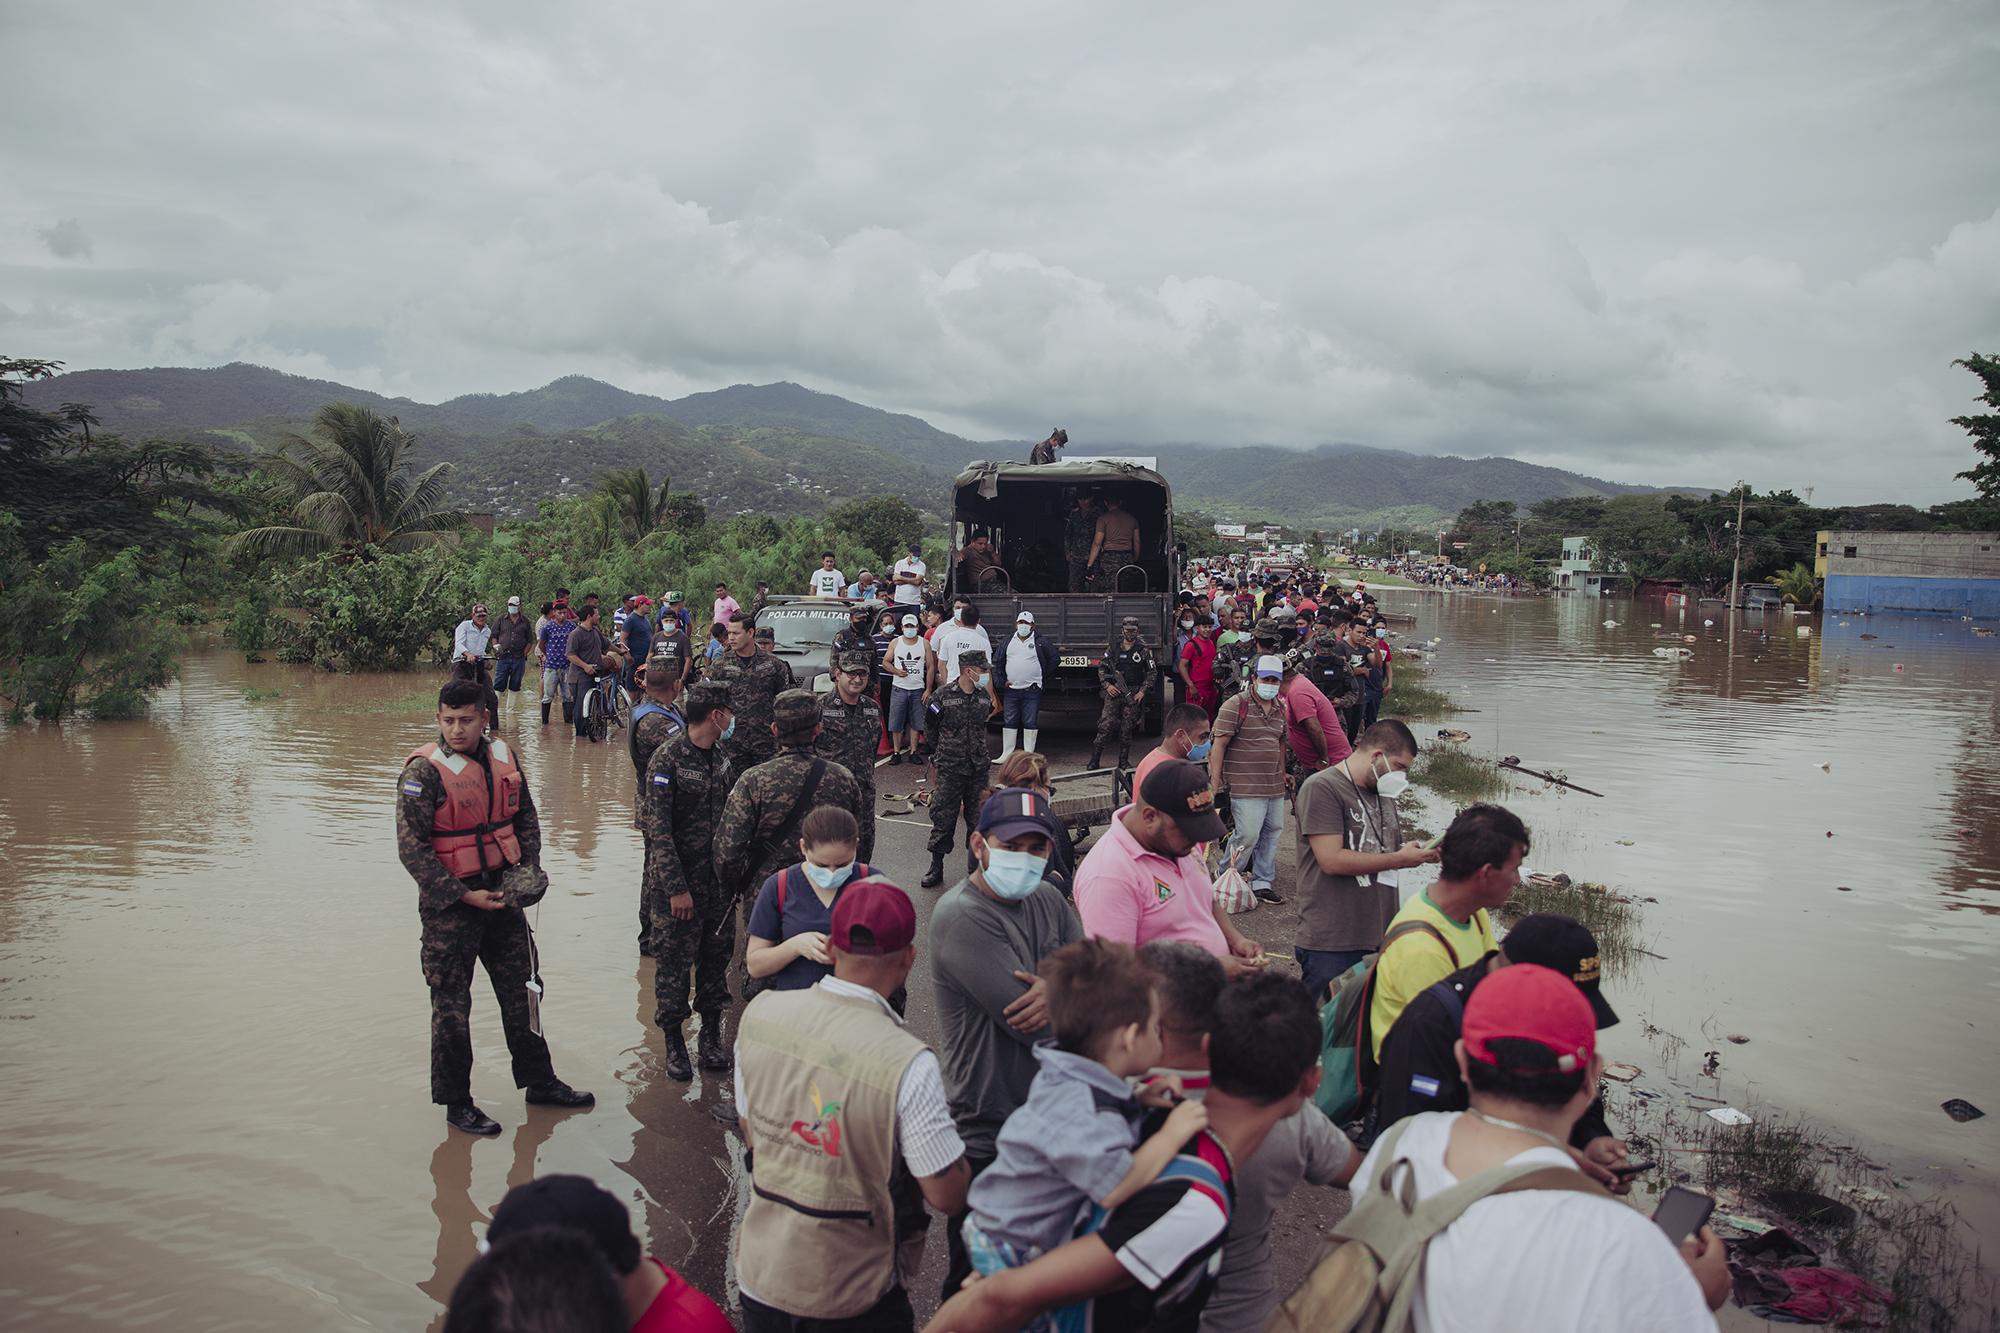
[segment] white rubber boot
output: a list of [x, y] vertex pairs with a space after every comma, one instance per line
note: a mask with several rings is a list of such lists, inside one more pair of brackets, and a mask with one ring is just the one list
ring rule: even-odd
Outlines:
[[1037, 746], [1038, 728], [1023, 729], [1023, 747], [1026, 751], [1034, 752]]
[[1003, 739], [1003, 747], [998, 760], [1003, 761], [1011, 755], [1016, 747], [1016, 737], [1019, 729], [1008, 727], [1003, 727], [1002, 735]]

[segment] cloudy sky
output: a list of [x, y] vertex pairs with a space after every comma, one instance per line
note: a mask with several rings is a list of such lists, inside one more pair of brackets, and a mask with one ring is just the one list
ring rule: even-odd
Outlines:
[[1626, 481], [1813, 486], [1822, 501], [1959, 499], [1970, 449], [1946, 417], [1970, 410], [1977, 382], [1950, 360], [2000, 347], [2000, 13], [1992, 1], [1445, 4], [825, 4], [223, 3], [38, 4], [0, 0], [7, 69], [0, 98], [0, 349], [84, 368], [255, 362], [421, 399], [526, 388], [575, 372], [666, 395], [742, 381], [795, 380], [982, 436], [1034, 437], [1061, 422], [1077, 440], [1356, 441], [1425, 452], [1506, 453]]

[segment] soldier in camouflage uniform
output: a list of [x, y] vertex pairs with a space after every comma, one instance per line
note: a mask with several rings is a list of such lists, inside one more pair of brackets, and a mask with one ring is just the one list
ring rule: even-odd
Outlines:
[[[643, 830], [642, 809], [645, 798], [645, 771], [649, 759], [666, 740], [679, 733], [685, 725], [679, 706], [687, 663], [678, 643], [664, 639], [656, 643], [640, 673], [644, 696], [632, 709], [628, 729], [628, 749], [635, 768], [634, 827]], [[639, 943], [641, 956], [651, 956], [652, 925], [651, 910], [642, 883], [639, 905], [640, 922]]]
[[771, 728], [775, 699], [793, 683], [789, 666], [770, 653], [758, 651], [753, 627], [748, 616], [740, 612], [731, 619], [728, 635], [728, 650], [714, 665], [709, 678], [729, 689], [731, 715], [737, 724], [730, 740], [724, 743], [734, 780], [740, 780], [749, 769], [773, 757], [776, 747]]
[[1094, 542], [1096, 521], [1098, 516], [1093, 496], [1086, 491], [1078, 490], [1074, 507], [1067, 516], [1065, 531], [1064, 548], [1068, 569], [1068, 588], [1073, 594], [1086, 591], [1087, 573], [1091, 548]]
[[[471, 1134], [494, 1135], [502, 1128], [473, 1103], [470, 1086], [473, 1053], [468, 1023], [474, 967], [483, 963], [495, 991], [517, 1086], [525, 1089], [528, 1103], [574, 1108], [594, 1105], [593, 1095], [572, 1089], [555, 1076], [535, 1005], [541, 982], [524, 905], [538, 900], [547, 884], [539, 870], [540, 828], [529, 786], [511, 746], [484, 738], [483, 687], [456, 680], [439, 691], [438, 740], [410, 757], [398, 779], [396, 826], [398, 856], [417, 884], [423, 973], [431, 994], [431, 1090], [434, 1103], [445, 1106], [447, 1124]], [[512, 817], [500, 818], [516, 800]]]
[[883, 726], [882, 709], [866, 688], [873, 652], [850, 649], [834, 655], [834, 693], [818, 697], [820, 712], [820, 732], [815, 745], [815, 752], [844, 766], [859, 784], [861, 805], [858, 858], [863, 863], [871, 862], [875, 838], [875, 763]]
[[957, 681], [940, 685], [931, 698], [933, 712], [929, 733], [937, 778], [930, 804], [932, 831], [927, 844], [932, 861], [919, 886], [929, 888], [940, 886], [944, 877], [943, 858], [954, 846], [954, 824], [962, 817], [966, 829], [969, 870], [977, 867], [971, 860], [970, 842], [986, 792], [991, 759], [986, 727], [995, 710], [988, 688], [989, 660], [986, 651], [974, 648], [959, 651]]
[[[849, 811], [858, 821], [874, 812], [862, 808], [860, 786], [844, 764], [819, 758], [814, 752], [820, 724], [819, 699], [805, 690], [788, 690], [777, 698], [771, 723], [778, 755], [735, 778], [714, 844], [714, 864], [719, 884], [734, 897], [751, 896], [768, 876], [801, 860], [797, 845], [799, 825], [811, 808], [830, 804]], [[798, 798], [809, 789], [815, 764], [822, 766], [820, 778], [803, 804]], [[738, 735], [746, 724], [739, 716], [736, 725]]]
[[721, 1015], [730, 1002], [726, 976], [734, 945], [733, 899], [716, 878], [713, 849], [729, 789], [729, 762], [719, 741], [731, 724], [727, 689], [709, 682], [691, 689], [684, 702], [685, 728], [661, 745], [650, 758], [641, 779], [641, 826], [647, 840], [643, 890], [654, 926], [656, 1020], [664, 1033], [665, 1069], [671, 1078], [687, 1082], [694, 1075], [682, 1029], [689, 1015], [690, 973], [694, 991], [693, 1011], [700, 1014], [699, 1055], [704, 1069], [725, 1070], [730, 1064]]
[[1246, 682], [1250, 665], [1257, 653], [1253, 639], [1247, 632], [1236, 628], [1241, 622], [1232, 606], [1219, 614], [1218, 635], [1225, 630], [1235, 633], [1237, 637], [1218, 649], [1214, 672], [1220, 700], [1225, 701], [1240, 691]]
[[864, 687], [867, 693], [875, 694], [880, 671], [879, 662], [880, 654], [875, 651], [874, 632], [877, 620], [887, 608], [882, 601], [871, 599], [856, 604], [850, 610], [850, 625], [838, 632], [832, 642], [831, 654], [836, 661], [843, 652], [858, 652], [867, 657], [867, 679]]
[[1089, 767], [1101, 767], [1104, 748], [1115, 731], [1119, 740], [1118, 767], [1129, 767], [1132, 734], [1145, 706], [1145, 700], [1160, 672], [1153, 651], [1140, 639], [1138, 618], [1128, 615], [1122, 619], [1119, 641], [1110, 647], [1100, 665], [1099, 674], [1103, 702]]

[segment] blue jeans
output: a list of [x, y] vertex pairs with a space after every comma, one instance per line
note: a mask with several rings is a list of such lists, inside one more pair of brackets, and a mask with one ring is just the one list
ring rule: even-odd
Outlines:
[[892, 688], [887, 728], [893, 737], [907, 730], [922, 734], [925, 729], [925, 717], [923, 703], [923, 691], [919, 689]]
[[1327, 998], [1327, 990], [1332, 982], [1370, 954], [1373, 950], [1318, 950], [1295, 947], [1294, 953], [1302, 971], [1302, 981], [1316, 1004], [1323, 1004]]
[[1384, 695], [1379, 689], [1371, 689], [1364, 692], [1361, 719], [1361, 729], [1365, 729], [1379, 720], [1380, 711]]
[[495, 668], [494, 688], [496, 692], [521, 690], [524, 679], [526, 662], [524, 658], [503, 658], [497, 660]]
[[1248, 848], [1251, 854], [1247, 876], [1254, 887], [1272, 888], [1276, 871], [1276, 853], [1284, 816], [1283, 798], [1251, 798], [1232, 795], [1229, 802], [1236, 826], [1230, 848], [1232, 860], [1240, 848]]
[[1042, 686], [1035, 685], [1019, 689], [1009, 687], [1004, 691], [1003, 708], [1003, 727], [1037, 728]]

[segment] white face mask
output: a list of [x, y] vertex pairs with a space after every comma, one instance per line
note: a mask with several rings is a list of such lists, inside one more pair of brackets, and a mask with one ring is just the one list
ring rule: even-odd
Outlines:
[[1276, 683], [1261, 682], [1255, 685], [1255, 691], [1258, 697], [1266, 701], [1276, 700], [1279, 692], [1279, 687]]
[[1391, 767], [1376, 778], [1376, 789], [1380, 795], [1392, 799], [1397, 798], [1407, 790], [1410, 784], [1410, 779], [1407, 772]]
[[913, 625], [905, 625], [900, 632], [905, 639], [914, 638], [918, 636], [918, 627]]
[[1033, 631], [1031, 626], [1022, 625], [1017, 627], [1016, 633], [1019, 638], [1026, 639], [1032, 636]]
[[1191, 619], [1184, 619], [1179, 622], [1180, 626], [1183, 630], [1192, 630], [1195, 622]]

